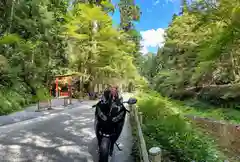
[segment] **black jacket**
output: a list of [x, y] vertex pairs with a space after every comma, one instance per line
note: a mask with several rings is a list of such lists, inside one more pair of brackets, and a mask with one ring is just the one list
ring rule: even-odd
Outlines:
[[99, 106], [102, 112], [103, 111], [105, 113], [109, 113], [110, 111], [110, 107], [111, 109], [112, 104], [116, 104], [118, 106], [122, 106], [122, 98], [119, 94], [118, 92], [117, 95], [114, 100], [112, 98], [111, 93], [112, 92], [108, 89], [104, 91], [101, 99], [97, 104], [98, 108]]

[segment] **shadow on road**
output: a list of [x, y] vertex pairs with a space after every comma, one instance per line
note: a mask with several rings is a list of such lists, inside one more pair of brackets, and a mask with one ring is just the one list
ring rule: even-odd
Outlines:
[[92, 156], [92, 158], [93, 162], [98, 162], [98, 154], [97, 149], [98, 145], [97, 142], [97, 138], [96, 137], [92, 139], [88, 146], [88, 150], [89, 152]]
[[18, 162], [39, 162], [37, 161], [46, 162], [56, 161], [59, 162], [76, 162], [74, 161], [83, 162], [97, 162], [97, 154], [96, 150], [97, 142], [94, 134], [93, 125], [93, 113], [89, 112], [89, 108], [81, 111], [71, 110], [67, 113], [63, 113], [51, 119], [35, 123], [31, 123], [20, 126], [15, 126], [15, 128], [4, 136], [0, 137], [0, 161], [9, 162], [15, 161]]

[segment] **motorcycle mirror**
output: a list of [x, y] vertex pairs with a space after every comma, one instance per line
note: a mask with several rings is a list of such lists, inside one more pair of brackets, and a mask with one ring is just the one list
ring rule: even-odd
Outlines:
[[132, 104], [130, 105], [135, 104], [137, 103], [137, 99], [135, 98], [130, 98], [129, 97], [128, 104]]

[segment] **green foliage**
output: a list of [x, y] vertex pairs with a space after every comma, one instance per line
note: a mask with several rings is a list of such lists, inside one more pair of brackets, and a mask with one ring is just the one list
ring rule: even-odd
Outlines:
[[126, 31], [128, 31], [132, 29], [134, 27], [133, 22], [134, 21], [138, 21], [140, 18], [140, 9], [134, 2], [134, 0], [120, 0], [118, 5], [119, 7], [121, 18], [121, 24], [120, 24], [122, 29]]
[[8, 34], [10, 35], [5, 35], [0, 38], [0, 45], [7, 44], [11, 44], [19, 41], [19, 36], [15, 34]]
[[[1, 25], [1, 30], [4, 34], [0, 40], [1, 66], [0, 80], [1, 94], [4, 94], [0, 110], [1, 110], [0, 114], [5, 114], [20, 110], [25, 105], [35, 101], [34, 96], [36, 99], [38, 89], [48, 86], [54, 75], [53, 69], [59, 71], [62, 67], [62, 63], [66, 62], [64, 55], [64, 40], [59, 35], [61, 23], [59, 20], [65, 12], [67, 8], [67, 4], [65, 0], [53, 1], [29, 1], [21, 0], [16, 3], [11, 3], [10, 7], [5, 7], [3, 17], [0, 19], [8, 19], [12, 21], [5, 21]], [[50, 97], [48, 96], [42, 96], [43, 97]]]
[[147, 94], [143, 93], [139, 95], [139, 100], [138, 104], [140, 111], [144, 114], [143, 121], [144, 125], [143, 127], [144, 133], [148, 147], [157, 146], [161, 147], [168, 152], [166, 156], [171, 157], [172, 160], [182, 162], [180, 161], [186, 162], [194, 160], [197, 161], [209, 161], [207, 162], [223, 161], [224, 159], [223, 155], [218, 149], [213, 140], [206, 136], [189, 123], [189, 121], [183, 117], [181, 110], [178, 105], [173, 103], [169, 100], [160, 96], [155, 92], [151, 92]]
[[[127, 54], [134, 48], [135, 44], [130, 40], [128, 40], [127, 35], [123, 31], [119, 31], [112, 27], [112, 22], [111, 18], [107, 14], [102, 11], [100, 7], [91, 7], [87, 5], [80, 5], [76, 5], [73, 10], [69, 13], [67, 18], [68, 22], [66, 26], [66, 35], [69, 41], [76, 41], [82, 44], [74, 43], [71, 44], [71, 51], [69, 51], [70, 61], [72, 68], [86, 74], [90, 80], [96, 83], [108, 80], [110, 76], [116, 78], [131, 78], [136, 76], [136, 69], [132, 62], [133, 58]], [[98, 28], [94, 27], [93, 23], [94, 21], [100, 24]], [[80, 27], [79, 24], [83, 24]]]
[[0, 2], [1, 13], [0, 24], [1, 22], [0, 30], [2, 34], [0, 38], [0, 94], [4, 95], [0, 109], [0, 115], [10, 113], [18, 110], [27, 104], [41, 100], [47, 100], [49, 97], [49, 86], [53, 83], [55, 75], [64, 74], [71, 72], [83, 77], [84, 81], [91, 81], [92, 85], [99, 83], [103, 83], [114, 78], [127, 80], [133, 80], [139, 77], [137, 74], [137, 70], [134, 64], [133, 54], [139, 42], [131, 40], [127, 32], [112, 27], [112, 20], [107, 12], [113, 12], [114, 8], [111, 2], [107, 0], [95, 1], [84, 1], [88, 3], [76, 0], [70, 8], [68, 0], [20, 0], [16, 3], [13, 1], [6, 4]]
[[12, 88], [5, 89], [1, 89], [0, 94], [1, 100], [0, 105], [0, 114], [4, 115], [17, 111], [21, 110], [24, 105], [32, 103], [31, 96], [28, 92], [29, 90], [25, 88], [27, 87], [24, 83], [18, 82], [11, 87]]
[[159, 49], [157, 55], [154, 57], [148, 57], [143, 65], [141, 65], [142, 73], [149, 81], [154, 89], [166, 96], [183, 99], [188, 98], [205, 99], [212, 103], [217, 104], [219, 100], [227, 103], [233, 100], [238, 100], [239, 96], [235, 87], [239, 84], [240, 78], [240, 61], [239, 40], [240, 36], [239, 27], [239, 22], [236, 18], [239, 14], [239, 2], [236, 0], [230, 2], [226, 0], [221, 0], [216, 3], [217, 4], [206, 1], [195, 1], [190, 4], [183, 0], [183, 7], [181, 15], [175, 15], [170, 25], [166, 30], [165, 45]]
[[[209, 118], [215, 120], [219, 120], [228, 122], [238, 124], [240, 123], [240, 114], [239, 110], [234, 109], [214, 107], [206, 103], [200, 102], [196, 100], [189, 100], [185, 101], [175, 101], [175, 102], [179, 107], [183, 113], [183, 114], [190, 115], [198, 116], [203, 117]], [[172, 102], [174, 102], [173, 100]]]
[[134, 65], [138, 67], [138, 71], [141, 70], [142, 62], [142, 55], [140, 51], [141, 46], [140, 44], [141, 36], [140, 32], [135, 29], [134, 22], [140, 20], [141, 12], [139, 6], [136, 5], [134, 1], [135, 0], [120, 0], [118, 5], [120, 12], [120, 18], [121, 22], [120, 24], [120, 28], [128, 34], [128, 39], [132, 40], [135, 44], [135, 47], [128, 53], [130, 54], [134, 57], [133, 61]]

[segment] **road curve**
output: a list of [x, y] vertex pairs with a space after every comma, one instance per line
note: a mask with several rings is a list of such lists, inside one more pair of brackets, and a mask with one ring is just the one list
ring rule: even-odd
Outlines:
[[[97, 145], [93, 127], [94, 111], [91, 107], [95, 102], [93, 101], [85, 101], [71, 109], [67, 109], [63, 111], [34, 119], [0, 127], [0, 161], [3, 162], [98, 162], [96, 148]], [[133, 160], [132, 155], [131, 157], [132, 139], [131, 130], [129, 121], [127, 116], [124, 128], [119, 140], [124, 151], [119, 151], [115, 146], [113, 158], [112, 158], [111, 162], [132, 162]]]

